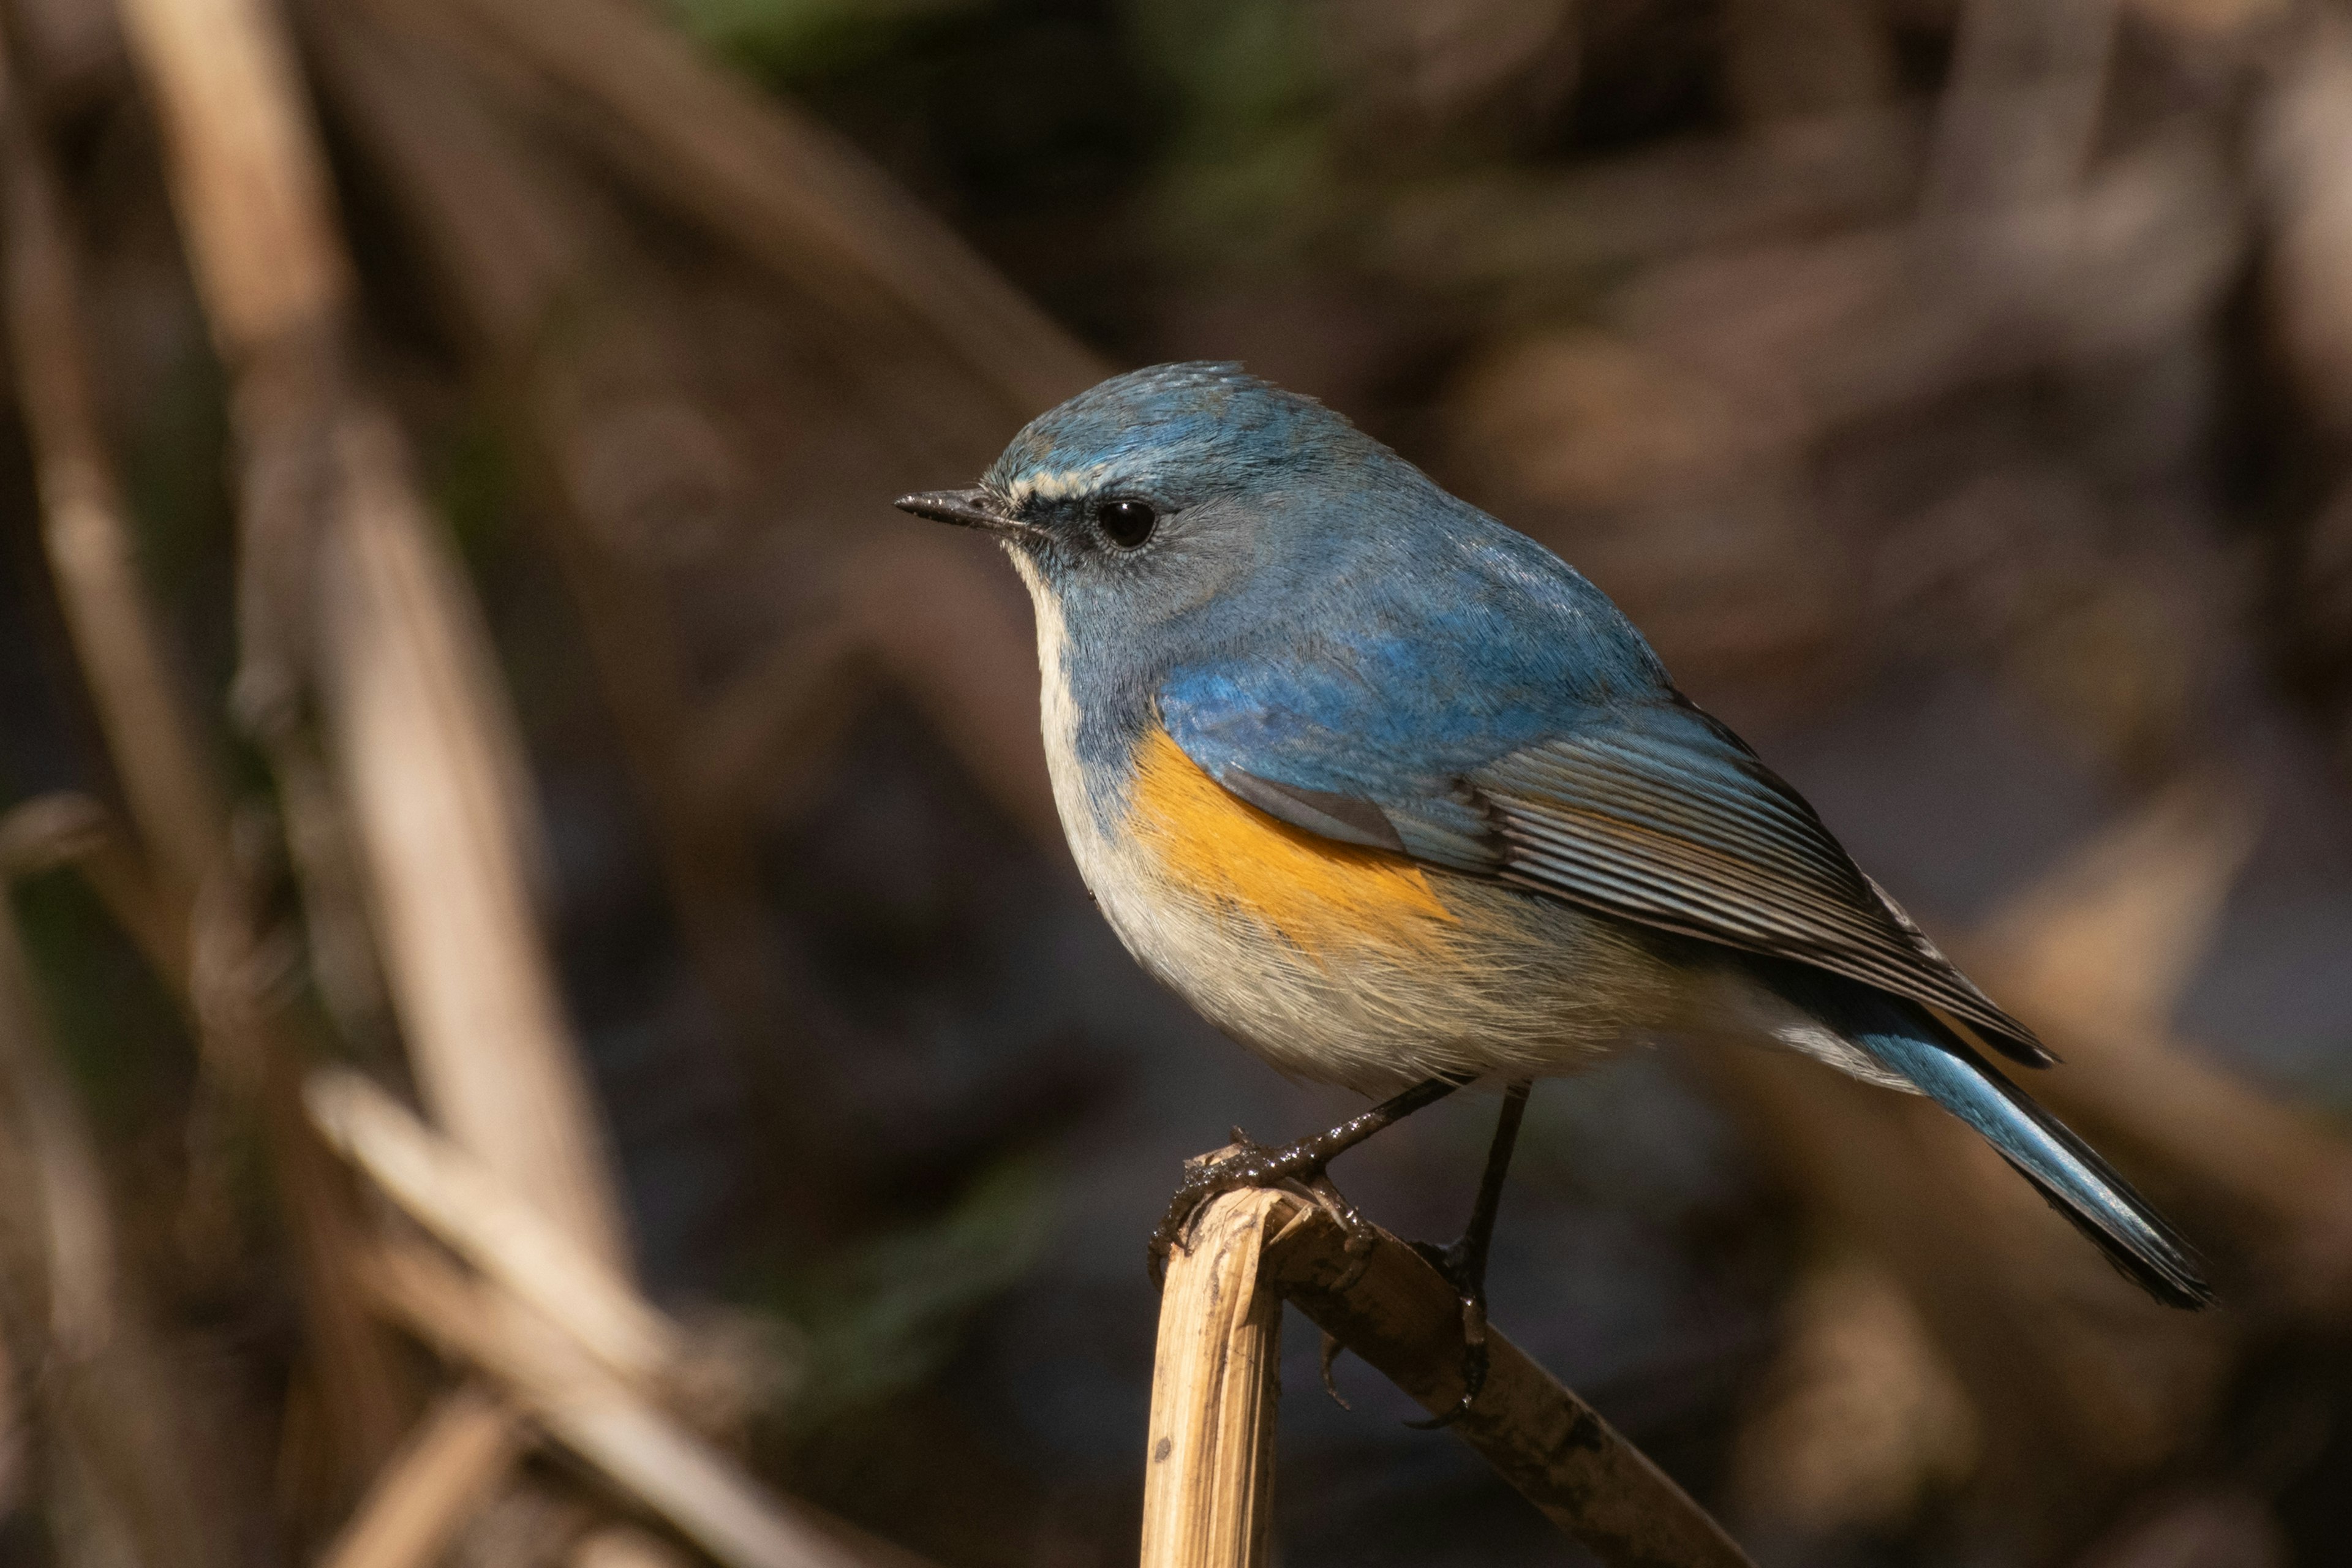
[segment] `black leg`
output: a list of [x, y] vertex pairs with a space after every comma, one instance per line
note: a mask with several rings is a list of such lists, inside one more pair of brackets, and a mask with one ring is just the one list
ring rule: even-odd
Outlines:
[[1457, 1404], [1441, 1415], [1406, 1425], [1430, 1430], [1452, 1425], [1467, 1413], [1482, 1389], [1488, 1371], [1486, 1279], [1491, 1243], [1502, 1191], [1531, 1089], [1529, 1081], [1514, 1082], [1507, 1091], [1469, 1224], [1461, 1238], [1445, 1249], [1416, 1244], [1455, 1286], [1461, 1310], [1465, 1347], [1463, 1394]]
[[1467, 1079], [1430, 1079], [1328, 1130], [1280, 1147], [1256, 1145], [1237, 1127], [1232, 1133], [1236, 1151], [1222, 1158], [1190, 1165], [1150, 1244], [1149, 1269], [1156, 1285], [1161, 1280], [1170, 1251], [1182, 1245], [1195, 1214], [1210, 1198], [1226, 1192], [1278, 1185], [1289, 1180], [1318, 1185], [1329, 1161], [1381, 1130], [1456, 1090]]

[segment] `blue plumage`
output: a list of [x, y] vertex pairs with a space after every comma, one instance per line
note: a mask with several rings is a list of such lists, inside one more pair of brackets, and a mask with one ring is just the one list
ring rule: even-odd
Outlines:
[[[1458, 499], [1328, 410], [1223, 365], [1171, 365], [1115, 378], [1032, 423], [972, 491], [908, 498], [902, 506], [1000, 533], [1037, 603], [1047, 747], [1073, 850], [1113, 924], [1141, 960], [1230, 1031], [1287, 1069], [1366, 1086], [1422, 1074], [1526, 1076], [1570, 1069], [1620, 1041], [1666, 1034], [1777, 1040], [1874, 1080], [1919, 1089], [1971, 1124], [2151, 1292], [2182, 1305], [2210, 1300], [2185, 1246], [2099, 1158], [1991, 1069], [1930, 1007], [2022, 1063], [2047, 1062], [2038, 1040], [1967, 980], [1850, 859], [1805, 802], [1728, 730], [1684, 699], [1635, 627], [1573, 567]], [[1373, 852], [1411, 869], [1415, 924], [1354, 906], [1369, 896], [1238, 825], [1253, 811], [1339, 856]], [[1299, 949], [1297, 899], [1281, 900], [1286, 925], [1234, 891], [1302, 868], [1328, 908], [1315, 952]], [[1239, 817], [1148, 802], [1198, 801], [1162, 775], [1141, 791], [1138, 773], [1162, 740], [1228, 795]], [[1204, 865], [1221, 868], [1213, 897], [1201, 886]]]

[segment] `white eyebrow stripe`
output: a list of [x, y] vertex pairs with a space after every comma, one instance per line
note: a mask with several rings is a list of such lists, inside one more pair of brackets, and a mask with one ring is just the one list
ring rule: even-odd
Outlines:
[[1064, 500], [1096, 489], [1112, 467], [1107, 460], [1072, 468], [1046, 471], [1025, 476], [1008, 488], [1007, 500], [1016, 509], [1033, 500]]

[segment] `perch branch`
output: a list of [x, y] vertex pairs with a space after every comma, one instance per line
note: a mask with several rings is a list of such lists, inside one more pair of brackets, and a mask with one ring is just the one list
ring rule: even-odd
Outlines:
[[[1490, 1372], [1472, 1408], [1451, 1428], [1551, 1521], [1615, 1568], [1753, 1568], [1747, 1556], [1714, 1520], [1586, 1404], [1500, 1334], [1489, 1329]], [[1268, 1211], [1263, 1279], [1344, 1346], [1436, 1415], [1453, 1408], [1463, 1393], [1461, 1321], [1454, 1289], [1412, 1247], [1376, 1228], [1369, 1255], [1350, 1257], [1341, 1226], [1327, 1209], [1286, 1193]]]
[[1145, 1479], [1142, 1568], [1260, 1568], [1268, 1559], [1276, 1407], [1278, 1403], [1281, 1297], [1260, 1287], [1261, 1255], [1271, 1215], [1288, 1213], [1295, 1201], [1279, 1192], [1252, 1190], [1221, 1199], [1201, 1218], [1191, 1249], [1171, 1258], [1162, 1292]]

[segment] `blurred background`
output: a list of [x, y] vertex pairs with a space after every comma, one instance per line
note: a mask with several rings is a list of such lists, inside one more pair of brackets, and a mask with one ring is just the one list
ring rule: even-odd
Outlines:
[[[1286, 1139], [1350, 1111], [1346, 1095], [1282, 1082], [1139, 973], [1076, 883], [1044, 787], [1028, 608], [988, 544], [890, 511], [898, 492], [969, 482], [1020, 423], [1105, 373], [1166, 359], [1225, 358], [1328, 403], [1583, 569], [1643, 626], [1690, 695], [1743, 731], [1950, 952], [2068, 1061], [2032, 1083], [2210, 1251], [2227, 1307], [2199, 1318], [2152, 1308], [1957, 1126], [1795, 1058], [1646, 1055], [1536, 1093], [1491, 1280], [1495, 1320], [1719, 1514], [1764, 1564], [2274, 1568], [2352, 1557], [2352, 10], [2321, 0], [16, 0], [1, 11], [8, 406], [0, 424], [0, 1563], [646, 1564], [698, 1559], [655, 1479], [581, 1409], [652, 1410], [869, 1563], [1082, 1567], [1134, 1553], [1155, 1309], [1142, 1247], [1182, 1160], [1242, 1126]], [[1454, 1438], [1402, 1429], [1403, 1396], [1344, 1360], [1345, 1412], [1316, 1389], [1312, 1329], [1292, 1319], [1276, 1494], [1284, 1564], [1584, 1562]], [[1465, 1220], [1494, 1105], [1465, 1096], [1351, 1152], [1335, 1173], [1382, 1225], [1442, 1240]]]

